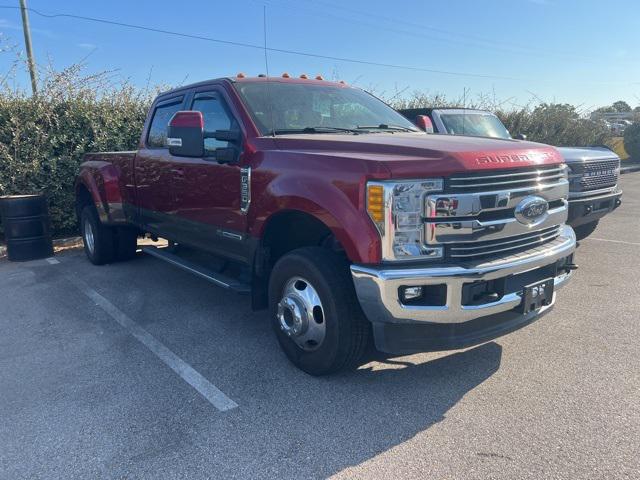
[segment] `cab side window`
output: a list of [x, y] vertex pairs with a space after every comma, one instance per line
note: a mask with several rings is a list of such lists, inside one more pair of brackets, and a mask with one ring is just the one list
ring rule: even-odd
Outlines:
[[166, 148], [167, 130], [169, 122], [175, 113], [181, 110], [182, 104], [182, 97], [159, 105], [155, 109], [151, 122], [147, 138], [147, 144], [149, 148]]
[[[220, 95], [216, 93], [206, 93], [202, 94], [197, 94], [190, 109], [202, 112], [204, 120], [204, 128], [205, 132], [212, 132], [218, 130], [235, 130], [239, 129], [238, 124], [229, 111]], [[229, 145], [227, 141], [222, 141], [211, 138], [205, 138], [205, 155], [214, 155], [217, 148], [225, 148]]]

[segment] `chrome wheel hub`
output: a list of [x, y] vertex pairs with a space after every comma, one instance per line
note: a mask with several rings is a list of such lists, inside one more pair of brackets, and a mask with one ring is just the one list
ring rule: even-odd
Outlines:
[[95, 242], [94, 235], [92, 225], [89, 220], [85, 220], [83, 227], [83, 231], [84, 239], [85, 244], [90, 253], [94, 254]]
[[306, 280], [300, 277], [293, 277], [285, 284], [280, 302], [277, 307], [277, 317], [281, 330], [293, 340], [300, 348], [310, 351], [317, 349], [322, 343], [325, 337], [326, 329], [324, 310], [319, 295], [313, 286]]

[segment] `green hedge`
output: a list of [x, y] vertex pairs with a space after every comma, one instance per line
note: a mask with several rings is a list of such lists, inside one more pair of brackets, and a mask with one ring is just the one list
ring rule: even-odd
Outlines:
[[624, 135], [624, 145], [625, 149], [629, 156], [633, 161], [640, 161], [640, 123], [637, 122], [632, 125], [628, 126], [625, 130]]
[[36, 193], [44, 193], [48, 198], [53, 228], [56, 236], [71, 234], [76, 231], [73, 183], [84, 153], [94, 151], [122, 150], [136, 148], [152, 94], [139, 91], [126, 85], [115, 88], [106, 87], [94, 78], [77, 79], [77, 72], [66, 71], [54, 76], [41, 87], [40, 94], [34, 98], [23, 93], [5, 90], [0, 93], [0, 195]]

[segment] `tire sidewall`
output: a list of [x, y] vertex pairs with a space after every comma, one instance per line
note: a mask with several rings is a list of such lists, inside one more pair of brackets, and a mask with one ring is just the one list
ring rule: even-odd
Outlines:
[[[80, 219], [80, 228], [82, 236], [83, 244], [85, 253], [89, 259], [92, 263], [96, 263], [97, 237], [97, 225], [95, 221], [95, 217], [89, 207], [85, 207], [82, 211]], [[88, 248], [86, 239], [85, 234], [85, 227], [87, 222], [89, 222], [93, 230], [94, 240], [94, 247], [93, 252]]]

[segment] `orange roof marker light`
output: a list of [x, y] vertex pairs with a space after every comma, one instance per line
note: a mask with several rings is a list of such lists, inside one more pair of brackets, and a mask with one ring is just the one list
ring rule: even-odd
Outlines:
[[303, 73], [303, 74], [300, 75], [300, 78], [303, 79], [308, 79], [308, 76], [307, 75]]
[[243, 72], [239, 72], [236, 77], [240, 79], [245, 78], [245, 74]]
[[286, 72], [285, 71], [282, 75], [282, 78], [290, 78], [290, 75]]
[[324, 80], [323, 76], [322, 75], [318, 75], [314, 78], [317, 80]]

